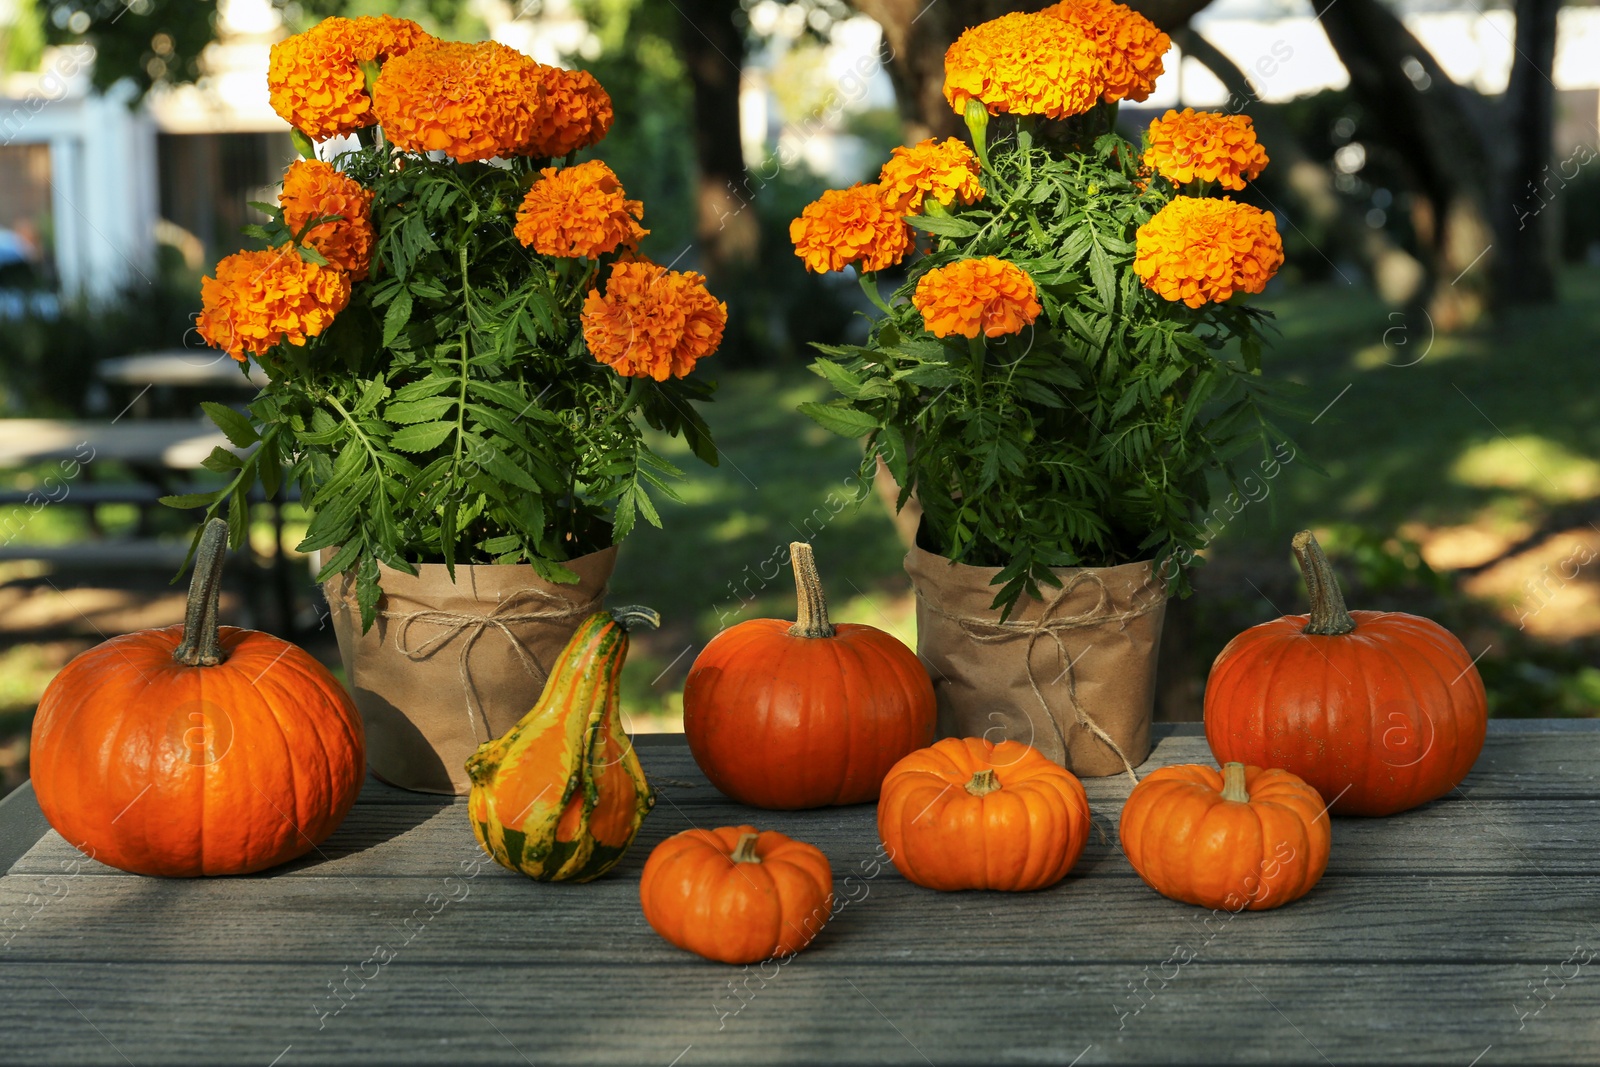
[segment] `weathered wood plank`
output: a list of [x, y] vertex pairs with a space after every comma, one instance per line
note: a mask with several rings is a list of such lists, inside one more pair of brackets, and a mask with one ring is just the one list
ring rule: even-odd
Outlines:
[[[1175, 951], [1217, 962], [1360, 962], [1544, 964], [1585, 940], [1600, 947], [1600, 880], [1563, 878], [1554, 892], [1538, 877], [1410, 875], [1385, 879], [1328, 877], [1301, 902], [1270, 912], [1216, 913], [1163, 899], [1131, 875], [1115, 880], [1072, 877], [1045, 892], [940, 894], [909, 884], [888, 866], [836, 872], [836, 912], [815, 958], [819, 964], [851, 968], [881, 962], [963, 965], [978, 941], [989, 958], [1018, 963], [1118, 961], [1155, 966]], [[606, 879], [586, 886], [543, 886], [489, 865], [474, 875], [376, 879], [308, 878], [278, 880], [269, 889], [248, 879], [177, 882], [16, 875], [0, 883], [0, 914], [14, 917], [0, 932], [11, 962], [152, 963], [318, 963], [336, 971], [384, 944], [417, 961], [594, 966], [622, 960], [661, 965], [687, 958], [655, 935], [643, 921], [636, 882]]]
[[728, 989], [729, 969], [705, 964], [643, 965], [631, 960], [584, 969], [498, 964], [422, 965], [403, 956], [350, 982], [343, 1001], [329, 997], [328, 983], [345, 975], [286, 964], [62, 967], [40, 964], [0, 964], [0, 993], [8, 1007], [5, 1055], [22, 1062], [308, 1065], [361, 1063], [466, 1065], [478, 1063], [692, 1065], [725, 1063], [814, 1064], [1208, 1063], [1222, 1061], [1281, 1064], [1422, 1063], [1589, 1063], [1600, 1040], [1600, 987], [1588, 968], [1545, 1003], [1526, 991], [1540, 971], [1528, 966], [1216, 964], [1198, 960], [1175, 970], [1164, 988], [1130, 964], [1002, 965], [981, 939], [968, 938], [973, 962], [958, 972], [945, 964], [824, 967], [822, 947], [752, 980], [737, 998]]
[[[1387, 819], [1335, 818], [1330, 873], [1384, 878], [1400, 873], [1516, 873], [1552, 876], [1600, 873], [1600, 800], [1479, 800], [1459, 794]], [[294, 864], [252, 878], [257, 884], [269, 878], [406, 876], [451, 863], [476, 851], [463, 801], [428, 804], [358, 805], [340, 829], [316, 851]], [[736, 805], [710, 790], [696, 793], [660, 785], [658, 803], [616, 876], [635, 879], [649, 850], [666, 837], [688, 828], [750, 823], [817, 844], [841, 870], [869, 858], [878, 847], [874, 807], [868, 805], [803, 812], [767, 812]], [[1092, 835], [1079, 868], [1083, 874], [1128, 873], [1115, 838], [1121, 802], [1095, 799], [1090, 806], [1098, 831]], [[52, 830], [11, 869], [14, 874], [51, 874], [81, 857]], [[129, 877], [92, 861], [82, 867], [88, 876]]]

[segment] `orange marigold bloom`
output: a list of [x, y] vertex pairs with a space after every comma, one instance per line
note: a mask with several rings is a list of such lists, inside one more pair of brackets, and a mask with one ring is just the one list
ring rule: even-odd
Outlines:
[[1226, 301], [1237, 291], [1260, 293], [1284, 261], [1282, 242], [1272, 214], [1229, 199], [1177, 197], [1137, 230], [1134, 269], [1146, 286], [1169, 301], [1182, 301], [1193, 309], [1209, 301]]
[[363, 280], [368, 274], [375, 238], [370, 216], [373, 193], [326, 162], [315, 160], [297, 160], [287, 169], [279, 199], [287, 227], [295, 234], [314, 219], [329, 216], [341, 216], [336, 220], [320, 224], [306, 233], [305, 242], [328, 259], [331, 266], [349, 272], [355, 281]]
[[597, 143], [605, 137], [613, 122], [614, 112], [611, 97], [595, 78], [586, 71], [544, 67], [542, 71], [546, 97], [546, 107], [541, 129], [523, 152], [529, 155], [556, 159]]
[[212, 346], [226, 351], [242, 363], [249, 352], [258, 356], [283, 341], [303, 346], [308, 338], [320, 334], [349, 303], [351, 278], [344, 272], [305, 261], [290, 245], [271, 250], [238, 252], [218, 262], [215, 278], [207, 277], [202, 280], [202, 310], [197, 323], [200, 335]]
[[1147, 134], [1148, 147], [1142, 158], [1143, 163], [1181, 186], [1195, 180], [1219, 183], [1224, 189], [1243, 190], [1247, 181], [1257, 177], [1269, 161], [1264, 149], [1258, 142], [1250, 116], [1200, 111], [1187, 108], [1181, 113], [1170, 109], [1162, 118], [1152, 121]]
[[268, 79], [271, 105], [278, 115], [317, 142], [372, 125], [377, 121], [359, 64], [398, 56], [434, 39], [412, 21], [385, 16], [352, 18], [328, 18], [307, 31], [273, 45], [270, 55]]
[[944, 96], [958, 114], [964, 114], [968, 99], [979, 99], [991, 113], [1038, 114], [1058, 118], [1079, 114], [1092, 108], [1105, 90], [1102, 67], [1095, 45], [1082, 33], [1058, 18], [1043, 14], [1011, 13], [967, 30], [946, 50]]
[[1101, 99], [1108, 103], [1128, 99], [1141, 102], [1148, 98], [1156, 81], [1163, 72], [1162, 57], [1171, 45], [1170, 38], [1143, 15], [1114, 0], [1062, 0], [1041, 12], [1065, 21], [1085, 35], [1095, 46], [1103, 67], [1104, 86]]
[[1037, 289], [1030, 275], [1015, 264], [993, 257], [957, 260], [930, 271], [920, 279], [911, 301], [922, 315], [928, 332], [940, 338], [956, 334], [974, 339], [980, 332], [991, 338], [1017, 333], [1035, 320], [1042, 310], [1037, 298]]
[[391, 143], [412, 152], [442, 151], [460, 163], [524, 153], [541, 127], [545, 102], [543, 68], [532, 59], [496, 41], [475, 44], [438, 42], [413, 50], [386, 63], [373, 91], [373, 108]]
[[797, 254], [809, 270], [819, 273], [841, 270], [854, 263], [861, 271], [872, 272], [899, 264], [911, 246], [911, 231], [878, 185], [858, 184], [846, 190], [830, 190], [804, 209], [801, 216], [790, 223], [789, 234]]
[[633, 248], [648, 231], [639, 225], [643, 209], [641, 201], [626, 199], [621, 184], [606, 163], [595, 160], [564, 169], [552, 167], [541, 170], [542, 177], [528, 191], [517, 214], [515, 234], [524, 246], [530, 246], [541, 255], [594, 258], [622, 247]]
[[720, 345], [727, 319], [726, 304], [717, 301], [704, 286], [705, 277], [695, 272], [669, 271], [643, 258], [613, 263], [604, 295], [597, 290], [589, 291], [581, 317], [584, 338], [595, 358], [624, 376], [653, 378], [656, 382], [689, 374], [699, 359], [714, 352]]
[[969, 147], [957, 138], [949, 137], [942, 144], [931, 138], [911, 147], [896, 147], [881, 171], [878, 183], [886, 202], [900, 215], [920, 214], [924, 199], [930, 196], [946, 207], [958, 200], [965, 205], [982, 199], [985, 192], [979, 181], [979, 162]]

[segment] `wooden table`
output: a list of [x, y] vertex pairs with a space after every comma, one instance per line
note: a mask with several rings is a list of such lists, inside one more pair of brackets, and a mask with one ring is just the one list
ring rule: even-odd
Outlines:
[[[640, 737], [640, 752], [661, 798], [634, 848], [614, 873], [591, 885], [541, 885], [480, 860], [461, 802], [406, 793], [370, 781], [348, 823], [312, 857], [266, 876], [173, 882], [129, 876], [82, 859], [51, 831], [41, 838], [26, 792], [0, 806], [0, 829], [27, 851], [0, 882], [0, 940], [0, 1061], [30, 1063], [459, 1064], [938, 1064], [1173, 1062], [1510, 1064], [1596, 1061], [1600, 1033], [1600, 722], [1494, 722], [1483, 757], [1459, 793], [1389, 820], [1336, 819], [1329, 872], [1310, 896], [1280, 911], [1217, 915], [1162, 899], [1140, 883], [1113, 842], [1126, 779], [1087, 781], [1098, 837], [1068, 880], [1040, 894], [939, 894], [910, 885], [879, 857], [872, 806], [793, 813], [756, 812], [725, 801], [697, 772], [680, 737]], [[651, 847], [675, 831], [749, 821], [822, 845], [834, 864], [838, 910], [814, 946], [785, 965], [738, 968], [704, 962], [667, 946], [644, 924], [636, 897], [641, 866]], [[1166, 727], [1147, 765], [1210, 760], [1197, 726]]]
[[187, 472], [198, 470], [206, 457], [218, 446], [236, 451], [209, 420], [179, 419], [126, 420], [122, 421], [0, 418], [0, 470], [53, 461], [83, 464], [99, 461], [119, 461], [134, 467]]

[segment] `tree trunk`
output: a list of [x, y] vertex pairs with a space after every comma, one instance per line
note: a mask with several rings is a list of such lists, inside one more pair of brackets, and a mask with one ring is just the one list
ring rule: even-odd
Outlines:
[[692, 85], [692, 127], [697, 168], [696, 239], [705, 273], [713, 279], [754, 262], [759, 250], [759, 229], [755, 212], [744, 212], [745, 203], [736, 193], [744, 180], [739, 98], [745, 40], [733, 17], [739, 10], [738, 0], [675, 0], [679, 16], [679, 44]]
[[[1022, 3], [1008, 3], [1003, 0], [849, 0], [855, 8], [878, 22], [884, 31], [886, 51], [885, 66], [894, 86], [910, 143], [931, 136], [961, 135], [965, 127], [943, 97], [943, 60], [946, 49], [966, 29], [1014, 10], [1038, 10], [1048, 5], [1049, 0], [1028, 0]], [[1207, 5], [1210, 0], [1135, 0], [1130, 5], [1168, 32], [1186, 25], [1190, 18]]]
[[[1336, 192], [1330, 169], [1310, 158], [1301, 148], [1294, 133], [1273, 108], [1263, 108], [1251, 113], [1262, 142], [1268, 146], [1273, 167], [1283, 169], [1286, 184], [1309, 216], [1325, 227], [1334, 226], [1356, 236], [1355, 247], [1381, 299], [1394, 307], [1410, 306], [1422, 293], [1428, 277], [1424, 265], [1397, 244], [1384, 230], [1368, 226], [1360, 209]], [[1209, 69], [1230, 93], [1229, 109], [1259, 100], [1245, 72], [1194, 30], [1187, 27], [1173, 34], [1177, 47]]]
[[1488, 208], [1492, 187], [1492, 161], [1488, 149], [1486, 106], [1480, 97], [1455, 84], [1397, 17], [1378, 0], [1313, 0], [1320, 21], [1349, 75], [1352, 94], [1376, 125], [1381, 141], [1397, 149], [1411, 171], [1412, 184], [1429, 202], [1418, 224], [1419, 235], [1430, 247], [1433, 278], [1428, 311], [1436, 328], [1447, 331], [1471, 324], [1486, 310], [1495, 255]]
[[1496, 199], [1500, 209], [1496, 220], [1503, 249], [1497, 260], [1496, 300], [1510, 304], [1552, 302], [1556, 296], [1554, 240], [1560, 211], [1546, 209], [1565, 183], [1560, 176], [1549, 173], [1554, 133], [1554, 88], [1552, 77], [1560, 0], [1516, 0], [1515, 56], [1503, 105], [1509, 150], [1504, 175], [1504, 195]]

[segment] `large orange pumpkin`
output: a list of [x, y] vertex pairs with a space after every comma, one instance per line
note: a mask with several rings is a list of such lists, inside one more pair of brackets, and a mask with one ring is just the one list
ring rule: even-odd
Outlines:
[[1024, 743], [1008, 740], [996, 744], [980, 738], [946, 738], [897, 762], [885, 778], [878, 808], [878, 832], [895, 867], [912, 883], [939, 890], [979, 889], [1029, 891], [1060, 882], [1080, 857], [1088, 837], [1090, 813], [1083, 785], [1073, 774]]
[[1403, 613], [1348, 611], [1325, 555], [1309, 531], [1294, 537], [1294, 550], [1305, 576], [1311, 603], [1311, 614], [1288, 616], [1253, 627], [1233, 639], [1216, 658], [1203, 699], [1206, 737], [1217, 760], [1284, 768], [1300, 776], [1331, 802], [1334, 814], [1381, 816], [1405, 810], [1446, 794], [1466, 777], [1481, 751], [1487, 730], [1486, 693], [1471, 656], [1453, 634], [1430, 620]]
[[218, 625], [217, 616], [227, 525], [213, 519], [201, 538], [183, 624], [114, 637], [74, 658], [55, 678], [42, 696], [32, 730], [31, 775], [37, 799], [50, 824], [68, 841], [101, 862], [135, 873], [171, 876], [245, 874], [298, 858], [327, 838], [351, 810], [365, 775], [364, 733], [357, 711], [341, 684], [306, 651], [265, 633]]
[[656, 846], [646, 863], [640, 885], [642, 911], [652, 928], [671, 944], [709, 959], [738, 965], [794, 954], [808, 945], [829, 919], [832, 909], [831, 866], [820, 849], [777, 832], [758, 832], [753, 826], [685, 830]]
[[689, 672], [684, 691], [684, 732], [696, 762], [714, 786], [737, 802], [765, 808], [794, 809], [868, 802], [877, 798], [884, 775], [899, 758], [933, 741], [937, 707], [931, 682], [918, 656], [895, 637], [868, 625], [831, 623], [810, 544], [796, 541], [790, 547], [799, 600], [798, 622], [754, 619], [720, 632], [703, 650]]
[[1136, 786], [1124, 806], [1118, 826], [1122, 849], [1137, 873], [1151, 888], [1172, 899], [1216, 909], [1263, 910], [1279, 907], [1301, 897], [1317, 883], [1327, 866], [1332, 832], [1321, 796], [1301, 779], [1283, 770], [1254, 768], [1231, 761], [1221, 771], [1199, 765], [1168, 766], [1151, 772]]

